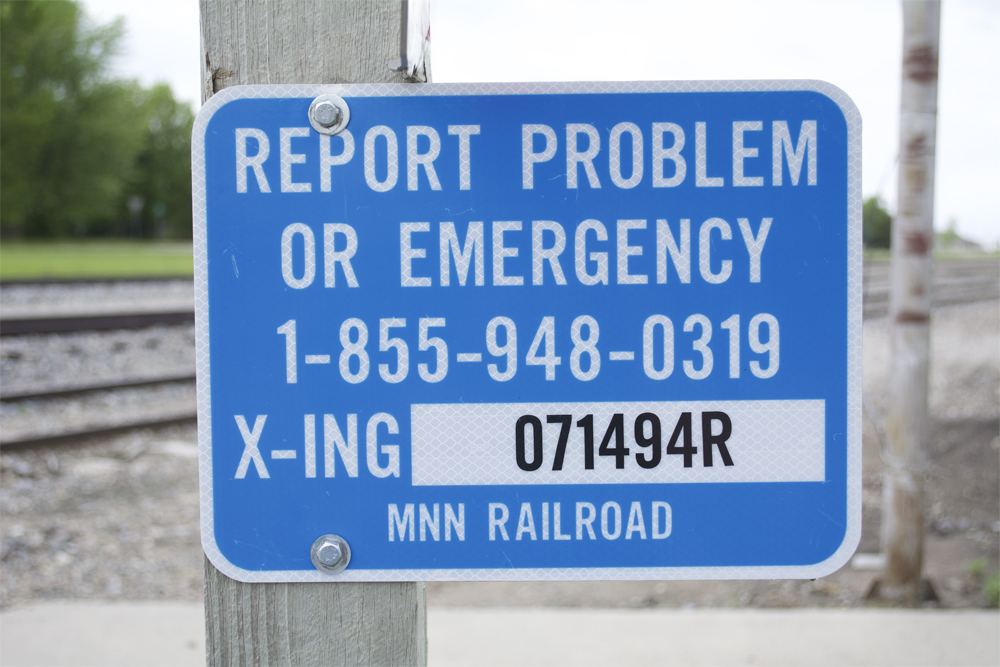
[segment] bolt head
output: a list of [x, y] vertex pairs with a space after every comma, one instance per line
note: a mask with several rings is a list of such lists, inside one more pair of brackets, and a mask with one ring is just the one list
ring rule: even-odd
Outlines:
[[335, 566], [342, 557], [342, 552], [338, 544], [332, 542], [328, 542], [320, 547], [317, 552], [318, 557], [323, 564], [329, 566]]
[[317, 122], [325, 127], [330, 127], [336, 124], [340, 121], [341, 113], [340, 109], [330, 101], [324, 101], [315, 106], [314, 113], [314, 117]]
[[334, 135], [344, 131], [350, 120], [350, 108], [345, 100], [337, 95], [328, 93], [317, 96], [310, 104], [308, 112], [309, 123], [315, 131], [321, 134]]
[[351, 549], [345, 540], [340, 536], [330, 534], [319, 537], [313, 544], [310, 551], [311, 561], [318, 570], [330, 574], [337, 574], [346, 569], [351, 559]]

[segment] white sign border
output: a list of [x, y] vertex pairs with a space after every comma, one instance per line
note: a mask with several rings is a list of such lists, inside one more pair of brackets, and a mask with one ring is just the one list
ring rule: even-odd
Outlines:
[[[203, 105], [194, 122], [192, 134], [193, 237], [201, 531], [203, 550], [216, 569], [232, 579], [250, 583], [365, 581], [504, 581], [813, 579], [832, 573], [848, 562], [861, 538], [861, 446], [862, 235], [862, 118], [855, 104], [842, 89], [820, 80], [721, 80], [717, 81], [555, 82], [526, 83], [282, 85], [235, 86], [218, 92]], [[325, 93], [346, 97], [377, 97], [629, 93], [761, 92], [806, 91], [821, 93], [837, 104], [847, 121], [848, 245], [847, 508], [847, 530], [839, 549], [826, 560], [806, 566], [648, 567], [596, 568], [525, 568], [360, 570], [350, 568], [334, 576], [316, 570], [252, 571], [231, 564], [221, 552], [215, 539], [212, 481], [208, 277], [206, 213], [205, 132], [215, 112], [233, 100], [253, 98], [311, 98]]]

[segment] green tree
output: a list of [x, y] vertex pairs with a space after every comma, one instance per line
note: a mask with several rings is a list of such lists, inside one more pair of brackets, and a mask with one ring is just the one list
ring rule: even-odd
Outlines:
[[194, 115], [188, 106], [177, 102], [166, 84], [144, 89], [136, 82], [110, 79], [110, 60], [117, 52], [124, 29], [120, 19], [104, 26], [89, 25], [78, 3], [67, 0], [0, 3], [0, 183], [0, 231], [5, 236], [55, 236], [128, 232], [128, 199], [141, 200], [142, 235], [190, 236], [190, 130]]
[[889, 248], [891, 240], [891, 227], [892, 219], [886, 208], [880, 196], [873, 196], [865, 200], [863, 204], [863, 240], [865, 248]]
[[120, 193], [122, 175], [130, 168], [141, 136], [140, 127], [126, 99], [129, 87], [107, 80], [107, 66], [122, 37], [122, 23], [117, 21], [105, 26], [87, 27], [77, 4], [63, 0], [48, 2], [3, 2], [0, 6], [0, 152], [3, 156], [0, 168], [3, 196], [0, 200], [0, 225], [6, 234], [38, 236], [70, 233], [94, 218], [112, 215]]
[[190, 106], [175, 99], [169, 86], [160, 84], [141, 92], [137, 108], [144, 123], [142, 143], [124, 185], [123, 194], [118, 207], [119, 218], [130, 215], [127, 201], [136, 196], [143, 201], [140, 215], [142, 235], [146, 237], [190, 237], [192, 224], [190, 138], [195, 115]]

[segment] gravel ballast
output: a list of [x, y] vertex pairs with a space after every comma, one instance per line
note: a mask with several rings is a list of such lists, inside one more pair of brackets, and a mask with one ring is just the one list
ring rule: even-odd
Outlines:
[[38, 284], [5, 284], [0, 287], [0, 310], [3, 318], [17, 319], [43, 317], [65, 317], [77, 315], [105, 315], [126, 313], [194, 310], [193, 284], [191, 280], [173, 280], [120, 281]]
[[157, 326], [133, 330], [91, 331], [62, 334], [47, 334], [4, 337], [0, 343], [0, 374], [3, 394], [18, 394], [116, 382], [144, 380], [195, 373], [194, 325]]

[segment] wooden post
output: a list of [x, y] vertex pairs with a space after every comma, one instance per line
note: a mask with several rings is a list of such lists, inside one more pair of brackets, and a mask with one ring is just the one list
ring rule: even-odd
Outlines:
[[[208, 665], [426, 665], [425, 585], [421, 583], [240, 583], [222, 574], [205, 558], [206, 653]], [[224, 87], [242, 84], [333, 83], [400, 83], [430, 80], [429, 59], [415, 59], [411, 25], [408, 66], [397, 72], [390, 65], [401, 61], [401, 37], [407, 4], [394, 0], [312, 2], [299, 0], [200, 0], [201, 17], [203, 102]], [[426, 4], [409, 7], [410, 21], [425, 19]]]
[[883, 452], [884, 467], [881, 548], [887, 560], [878, 592], [884, 598], [907, 598], [915, 602], [920, 595], [924, 533], [924, 478], [927, 468], [930, 423], [928, 413], [928, 369], [932, 265], [934, 192], [940, 4], [937, 0], [906, 0], [902, 1], [904, 33], [900, 123], [900, 153], [897, 215], [892, 230], [892, 283], [890, 314], [892, 321], [892, 351], [888, 408], [885, 422], [886, 446]]

